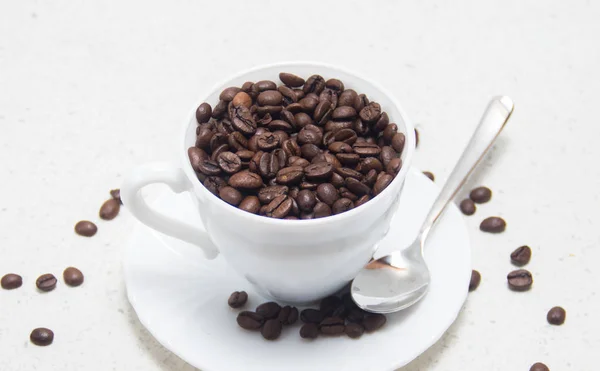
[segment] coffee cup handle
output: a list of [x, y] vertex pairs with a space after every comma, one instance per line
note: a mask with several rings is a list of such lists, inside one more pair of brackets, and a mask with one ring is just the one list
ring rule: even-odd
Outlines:
[[218, 249], [205, 231], [197, 227], [158, 212], [149, 206], [141, 194], [141, 189], [149, 184], [162, 183], [168, 185], [176, 194], [192, 190], [192, 185], [181, 168], [173, 164], [160, 162], [141, 165], [135, 168], [126, 178], [121, 188], [121, 196], [123, 203], [139, 221], [151, 228], [170, 236], [195, 245], [202, 249], [206, 258], [213, 259], [218, 255]]

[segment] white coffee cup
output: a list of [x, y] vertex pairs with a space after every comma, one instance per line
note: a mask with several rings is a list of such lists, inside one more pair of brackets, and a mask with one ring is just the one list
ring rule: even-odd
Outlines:
[[[206, 258], [213, 260], [220, 252], [228, 263], [260, 292], [278, 301], [290, 303], [307, 303], [334, 293], [348, 283], [371, 258], [379, 243], [389, 230], [391, 218], [397, 209], [399, 199], [415, 147], [415, 136], [413, 127], [403, 111], [393, 97], [380, 86], [356, 74], [339, 68], [318, 63], [292, 62], [261, 66], [241, 73], [221, 83], [200, 99], [186, 119], [176, 150], [179, 158], [179, 164], [151, 163], [137, 167], [127, 177], [121, 189], [121, 196], [125, 205], [138, 220], [155, 230], [198, 246], [204, 251]], [[314, 74], [342, 80], [346, 89], [350, 88], [379, 103], [406, 138], [405, 146], [401, 156], [403, 164], [401, 171], [384, 191], [363, 205], [341, 214], [313, 220], [280, 220], [248, 213], [226, 203], [207, 190], [199, 181], [189, 162], [187, 150], [195, 144], [197, 123], [195, 113], [197, 105], [206, 101], [214, 107], [222, 90], [231, 86], [240, 86], [247, 81], [271, 80], [277, 82], [279, 72], [293, 73], [306, 78]], [[154, 183], [165, 183], [176, 193], [190, 192], [203, 222], [203, 228], [177, 219], [177, 215], [164, 215], [150, 208], [140, 194], [142, 187]]]

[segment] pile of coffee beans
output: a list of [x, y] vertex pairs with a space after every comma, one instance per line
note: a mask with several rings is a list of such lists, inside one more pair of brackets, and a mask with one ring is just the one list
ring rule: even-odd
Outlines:
[[[358, 338], [365, 332], [373, 332], [379, 329], [387, 322], [384, 315], [365, 312], [356, 306], [349, 293], [340, 296], [330, 296], [323, 299], [320, 303], [319, 308], [306, 308], [299, 313], [297, 307], [287, 306], [281, 306], [275, 302], [267, 302], [258, 306], [255, 311], [243, 311], [238, 314], [237, 322], [240, 327], [247, 330], [259, 330], [264, 338], [268, 340], [276, 340], [280, 335], [284, 326], [294, 325], [299, 317], [303, 324], [299, 331], [301, 337], [305, 339], [314, 339], [320, 336], [338, 336], [344, 334], [351, 338]], [[228, 300], [228, 305], [232, 308], [238, 309], [246, 304], [249, 295], [244, 291], [236, 291], [231, 294]]]
[[405, 134], [398, 132], [398, 126], [392, 122], [379, 103], [369, 100], [367, 96], [345, 88], [343, 81], [333, 78], [326, 81], [321, 75], [312, 75], [306, 79], [289, 73], [279, 73], [282, 84], [278, 86], [274, 81], [245, 82], [241, 87], [229, 87], [222, 91], [214, 108], [203, 102], [197, 109], [196, 116], [198, 123], [196, 144], [188, 150], [190, 162], [199, 179], [208, 190], [226, 202], [248, 212], [278, 219], [312, 219], [338, 214], [362, 205], [383, 191], [392, 181], [402, 167], [400, 156], [405, 146]]

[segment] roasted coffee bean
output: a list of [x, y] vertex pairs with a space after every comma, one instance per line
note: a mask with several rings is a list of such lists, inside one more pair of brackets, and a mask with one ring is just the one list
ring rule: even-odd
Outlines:
[[481, 222], [480, 226], [480, 230], [484, 232], [493, 233], [500, 233], [504, 231], [506, 227], [506, 223], [505, 220], [499, 217], [488, 217]]
[[230, 186], [226, 186], [219, 189], [219, 197], [226, 202], [234, 206], [238, 206], [242, 200], [243, 197], [241, 193], [236, 189]]
[[363, 320], [366, 312], [362, 310], [359, 308], [355, 307], [355, 308], [350, 309], [348, 314], [347, 314], [346, 318], [349, 322], [356, 323], [361, 323]]
[[556, 307], [551, 308], [547, 314], [547, 320], [549, 324], [556, 325], [562, 325], [565, 321], [566, 317], [566, 313], [565, 309], [559, 306], [554, 306]]
[[301, 321], [305, 323], [310, 323], [319, 324], [324, 318], [323, 314], [318, 310], [309, 308], [302, 311], [300, 315]]
[[215, 161], [209, 159], [201, 161], [201, 162], [198, 167], [198, 170], [202, 173], [206, 175], [213, 176], [218, 175], [221, 173], [221, 169], [216, 161]]
[[293, 202], [291, 198], [285, 195], [281, 195], [273, 199], [267, 206], [265, 210], [265, 216], [274, 218], [281, 219], [288, 215], [291, 211]]
[[257, 189], [263, 186], [263, 181], [259, 175], [246, 170], [234, 174], [230, 177], [228, 183], [233, 187], [237, 189], [250, 190]]
[[473, 291], [476, 290], [480, 283], [481, 279], [481, 277], [480, 273], [476, 270], [472, 270], [471, 278], [470, 280], [469, 287], [469, 291]]
[[354, 204], [353, 201], [347, 198], [343, 197], [334, 202], [332, 206], [332, 211], [334, 215], [342, 213], [350, 210], [354, 208]]
[[372, 188], [376, 181], [377, 180], [378, 172], [376, 169], [370, 169], [364, 177], [362, 181], [364, 183], [368, 186]]
[[432, 181], [436, 180], [435, 179], [435, 177], [433, 173], [428, 171], [424, 171], [423, 174]]
[[398, 132], [398, 128], [396, 124], [394, 123], [389, 123], [385, 128], [382, 136], [386, 144], [391, 144], [394, 135]]
[[351, 121], [333, 121], [329, 120], [325, 125], [324, 128], [325, 132], [327, 132], [331, 131], [332, 135], [336, 132], [343, 129], [353, 129], [353, 122]]
[[351, 192], [348, 188], [344, 187], [341, 187], [339, 190], [340, 197], [349, 199], [350, 200], [353, 202], [358, 200], [359, 197], [355, 194]]
[[303, 128], [310, 124], [313, 124], [313, 121], [311, 117], [307, 114], [303, 112], [299, 112], [294, 115], [295, 123], [297, 128]]
[[307, 179], [312, 180], [321, 180], [328, 179], [332, 174], [334, 169], [333, 165], [327, 162], [319, 162], [321, 163], [312, 164], [304, 168], [305, 175]]
[[548, 367], [545, 364], [538, 362], [534, 364], [533, 364], [530, 369], [529, 371], [550, 371]]
[[258, 128], [256, 130], [255, 135], [259, 135], [265, 132], [267, 132], [266, 131], [265, 127], [269, 125], [273, 120], [273, 119], [270, 113], [265, 113], [260, 119], [254, 118], [256, 123], [257, 123]]
[[63, 272], [63, 279], [68, 286], [75, 287], [80, 286], [84, 281], [84, 276], [82, 272], [78, 269], [74, 267], [67, 267]]
[[250, 108], [252, 104], [252, 100], [251, 96], [247, 93], [243, 91], [239, 91], [234, 97], [233, 96], [232, 103], [234, 107], [238, 107], [242, 106], [248, 108]]
[[74, 229], [76, 233], [82, 236], [89, 237], [93, 236], [96, 234], [97, 230], [97, 226], [93, 223], [89, 221], [83, 220], [84, 221], [80, 221], [75, 225]]
[[257, 196], [249, 195], [251, 196], [246, 196], [241, 202], [239, 205], [240, 209], [251, 213], [256, 214], [259, 212], [261, 204]]
[[356, 110], [352, 107], [348, 106], [340, 106], [335, 109], [332, 114], [332, 118], [335, 120], [341, 120], [354, 118], [357, 114]]
[[267, 152], [262, 154], [259, 163], [259, 174], [268, 179], [275, 177], [280, 168], [280, 163], [278, 158], [270, 153]]
[[321, 152], [321, 149], [317, 146], [313, 144], [305, 144], [300, 147], [302, 156], [309, 161], [310, 161]]
[[328, 140], [326, 140], [324, 135], [324, 145], [328, 146], [334, 142], [342, 142], [350, 145], [354, 145], [357, 139], [357, 135], [355, 131], [351, 129], [342, 129], [335, 132], [330, 136]]
[[249, 140], [248, 141], [248, 146], [247, 148], [252, 151], [255, 152], [259, 151], [258, 144], [258, 135], [254, 134], [256, 135], [251, 136]]
[[352, 153], [353, 151], [352, 147], [348, 144], [344, 142], [332, 142], [328, 147], [329, 150], [334, 153]]
[[305, 81], [304, 79], [296, 75], [289, 73], [280, 73], [279, 76], [280, 80], [286, 85], [290, 87], [299, 87], [303, 85], [304, 85]]
[[218, 195], [219, 191], [219, 189], [227, 185], [227, 183], [222, 178], [215, 176], [208, 176], [203, 183], [203, 184], [210, 192], [216, 195]]
[[222, 152], [218, 155], [217, 162], [219, 166], [225, 173], [232, 174], [237, 172], [241, 170], [242, 164], [241, 159], [235, 154], [231, 152], [226, 151]]
[[386, 167], [386, 172], [391, 175], [396, 176], [400, 171], [402, 167], [402, 160], [399, 158], [395, 158], [390, 161]]
[[265, 302], [267, 303], [260, 304], [256, 309], [256, 313], [260, 315], [266, 319], [272, 319], [277, 318], [278, 315], [281, 309], [280, 305], [274, 302]]
[[387, 166], [392, 159], [397, 157], [397, 153], [396, 152], [392, 147], [388, 146], [385, 146], [381, 148], [380, 158], [385, 168]]
[[313, 164], [323, 163], [327, 163], [331, 164], [334, 168], [338, 168], [342, 167], [342, 165], [336, 156], [328, 152], [322, 152], [313, 158], [311, 162]]
[[359, 111], [359, 116], [362, 121], [370, 123], [375, 122], [381, 117], [381, 106], [377, 103], [375, 102], [371, 102]]
[[228, 144], [222, 144], [215, 148], [212, 152], [210, 159], [218, 163], [218, 157], [219, 157], [221, 153], [230, 151], [229, 150], [229, 148]]
[[288, 139], [283, 142], [281, 147], [285, 152], [287, 155], [289, 159], [293, 156], [300, 156], [301, 154], [301, 149], [297, 142], [291, 139]]
[[507, 275], [507, 279], [509, 288], [514, 291], [526, 291], [530, 289], [532, 285], [533, 281], [532, 274], [528, 271], [523, 269], [519, 269], [511, 272]]
[[281, 93], [283, 100], [283, 105], [286, 106], [290, 104], [298, 102], [298, 98], [294, 90], [289, 87], [285, 86], [279, 86], [277, 89], [279, 93]]
[[258, 88], [253, 82], [247, 81], [249, 82], [245, 82], [240, 89], [248, 94], [249, 94], [252, 99], [255, 99], [259, 93]]
[[263, 337], [267, 340], [273, 340], [277, 339], [280, 335], [282, 330], [282, 324], [279, 320], [275, 319], [270, 319], [265, 322], [265, 323], [261, 329], [261, 333]]
[[260, 135], [259, 135], [257, 140], [258, 148], [259, 148], [264, 151], [269, 151], [279, 146], [280, 142], [279, 141], [279, 137], [270, 132], [266, 132]]
[[518, 266], [522, 266], [526, 265], [530, 261], [532, 253], [531, 249], [529, 246], [525, 245], [519, 247], [511, 253], [510, 258], [512, 263]]
[[228, 107], [228, 102], [223, 100], [220, 100], [217, 104], [212, 111], [212, 117], [217, 119], [222, 117], [227, 111]]
[[313, 211], [314, 215], [314, 218], [320, 218], [330, 216], [332, 215], [332, 211], [330, 207], [326, 203], [322, 202], [317, 202], [314, 207]]
[[290, 161], [288, 161], [288, 165], [291, 166], [299, 167], [304, 168], [309, 165], [310, 165], [310, 162], [309, 161], [305, 159], [300, 157], [296, 157], [294, 160]]
[[4, 275], [0, 281], [0, 285], [3, 289], [10, 290], [18, 288], [22, 286], [22, 278], [19, 274], [10, 273], [5, 275]]
[[318, 97], [310, 96], [306, 96], [298, 101], [299, 104], [302, 108], [305, 113], [313, 113], [319, 103]]
[[36, 287], [41, 291], [42, 291], [46, 292], [51, 291], [56, 287], [57, 281], [56, 277], [49, 273], [48, 274], [44, 274], [38, 277], [36, 281]]
[[280, 114], [281, 119], [290, 124], [292, 128], [296, 129], [296, 121], [294, 113], [293, 113], [286, 109], [287, 110], [283, 110]]
[[325, 84], [326, 87], [339, 93], [340, 93], [344, 91], [344, 86], [343, 82], [338, 79], [333, 78], [328, 80], [327, 80]]
[[228, 305], [232, 308], [240, 308], [245, 305], [248, 299], [248, 294], [244, 291], [234, 291], [230, 296], [228, 300]]
[[107, 220], [111, 220], [115, 218], [118, 214], [120, 209], [120, 203], [116, 200], [111, 198], [103, 203], [99, 211], [99, 215], [101, 219]]
[[235, 107], [233, 111], [232, 123], [236, 130], [241, 132], [246, 135], [250, 135], [256, 132], [257, 125], [249, 109], [243, 106]]
[[313, 118], [317, 125], [323, 126], [329, 120], [331, 116], [333, 111], [333, 106], [332, 108], [331, 102], [325, 100], [318, 103], [314, 111]]
[[[384, 170], [381, 162], [375, 157], [366, 157], [361, 160], [356, 168], [356, 170], [364, 174], [368, 174], [371, 170], [375, 170], [378, 173]], [[398, 162], [395, 166], [397, 166], [399, 171], [401, 164], [399, 157]], [[387, 172], [394, 176], [397, 173]], [[390, 161], [387, 167], [392, 166]]]
[[53, 331], [47, 328], [36, 328], [31, 332], [30, 337], [30, 341], [34, 344], [38, 346], [47, 346], [53, 343], [54, 335]]
[[254, 156], [256, 154], [252, 151], [248, 150], [239, 150], [235, 153], [240, 159], [242, 163], [242, 167], [245, 167], [249, 166], [249, 163]]
[[197, 109], [196, 112], [196, 118], [198, 123], [201, 124], [208, 122], [211, 117], [212, 113], [212, 109], [210, 104], [206, 103], [202, 103]]
[[279, 321], [284, 325], [291, 325], [297, 322], [299, 315], [298, 309], [296, 307], [288, 306], [284, 306], [279, 313], [278, 318]]
[[459, 205], [459, 207], [461, 211], [464, 215], [473, 215], [476, 211], [476, 206], [474, 202], [471, 199], [467, 198], [462, 201]]
[[354, 178], [360, 181], [363, 177], [363, 175], [359, 172], [350, 168], [344, 167], [341, 168], [335, 169], [335, 172], [340, 175], [344, 178], [348, 178], [349, 177]]
[[114, 190], [110, 190], [110, 194], [112, 198], [117, 200], [120, 204], [121, 205], [123, 205], [123, 203], [121, 199], [120, 193], [120, 189], [112, 189]]
[[276, 90], [277, 88], [277, 86], [275, 82], [268, 80], [262, 80], [255, 83], [255, 85], [260, 93], [261, 92], [269, 90]]
[[202, 127], [204, 128], [201, 128], [197, 135], [195, 146], [202, 149], [206, 150], [210, 149], [210, 139], [211, 141], [213, 135], [215, 134], [213, 130], [206, 127]]
[[300, 130], [298, 134], [297, 139], [299, 145], [309, 144], [320, 145], [321, 141], [322, 141], [323, 135], [319, 130], [310, 130], [309, 127], [314, 125], [309, 125]]
[[338, 97], [336, 92], [330, 89], [326, 88], [320, 93], [319, 97], [319, 101], [327, 101], [331, 103], [331, 106], [334, 111], [337, 106], [337, 103]]
[[320, 94], [323, 90], [325, 87], [325, 81], [323, 77], [319, 75], [311, 75], [306, 81], [303, 87], [303, 92], [306, 94], [311, 93]]
[[236, 152], [243, 151], [244, 149], [245, 151], [248, 146], [248, 140], [241, 132], [235, 131], [228, 136], [228, 144], [230, 148]]
[[220, 95], [218, 99], [228, 102], [232, 101], [237, 93], [241, 91], [241, 89], [237, 87], [230, 87], [223, 90]]
[[283, 99], [283, 96], [279, 91], [275, 90], [267, 90], [269, 91], [264, 91], [259, 94], [257, 98], [257, 101], [259, 105], [264, 106], [275, 106], [281, 104]]
[[309, 190], [305, 189], [299, 191], [296, 201], [300, 210], [306, 212], [311, 212], [313, 209], [316, 203], [316, 198], [313, 192]]
[[338, 99], [338, 106], [353, 106], [356, 99], [357, 99], [358, 95], [355, 90], [350, 89], [348, 89], [343, 91], [340, 95]]
[[354, 339], [362, 336], [365, 330], [365, 329], [361, 324], [357, 323], [350, 323], [345, 326], [345, 334], [349, 337]]
[[265, 321], [264, 317], [254, 312], [248, 311], [243, 311], [238, 314], [237, 318], [237, 322], [239, 326], [247, 330], [257, 330], [262, 326]]
[[373, 191], [374, 195], [377, 195], [381, 193], [393, 180], [393, 176], [389, 175], [390, 174], [383, 173], [377, 180], [374, 186], [373, 187]]
[[281, 169], [278, 173], [276, 177], [278, 183], [286, 185], [297, 184], [301, 181], [304, 175], [303, 167], [298, 166], [292, 166]]
[[300, 329], [300, 336], [305, 339], [314, 339], [318, 337], [319, 332], [319, 328], [317, 324], [315, 323], [305, 323]]
[[383, 326], [386, 322], [386, 317], [382, 314], [367, 314], [363, 320], [363, 323], [362, 323], [364, 327], [366, 332], [372, 332], [377, 330]]
[[264, 205], [269, 203], [278, 196], [284, 195], [288, 194], [289, 188], [286, 186], [276, 185], [274, 186], [269, 186], [261, 189], [258, 193], [258, 198]]
[[346, 185], [347, 188], [358, 197], [369, 194], [371, 189], [365, 184], [358, 180], [357, 179], [349, 177], [345, 179]]
[[304, 181], [300, 183], [300, 189], [304, 190], [308, 190], [315, 191], [318, 185], [319, 184], [311, 181]]
[[275, 106], [271, 105], [268, 105], [264, 106], [257, 106], [256, 111], [256, 112], [259, 116], [272, 115], [279, 115], [283, 109], [283, 106], [279, 105]]
[[337, 188], [344, 186], [345, 182], [344, 183], [344, 178], [340, 175], [334, 172], [331, 177], [330, 181], [333, 186]]
[[354, 101], [353, 107], [354, 107], [357, 112], [361, 112], [363, 108], [364, 108], [370, 103], [368, 99], [365, 94], [359, 94]]
[[305, 95], [302, 89], [295, 88], [293, 90], [297, 98], [297, 100], [303, 99]]
[[480, 204], [488, 202], [491, 198], [492, 196], [492, 192], [489, 188], [482, 186], [474, 189], [470, 192], [469, 197], [472, 200], [476, 203]]
[[332, 184], [328, 183], [323, 183], [318, 186], [316, 191], [318, 197], [320, 201], [330, 206], [332, 206], [335, 201], [339, 198], [337, 190]]
[[402, 153], [405, 143], [405, 135], [402, 133], [396, 133], [392, 138], [391, 145], [394, 150], [398, 153]]
[[377, 134], [383, 131], [388, 126], [389, 122], [389, 118], [386, 112], [383, 112], [380, 117], [374, 125], [373, 124], [372, 130], [374, 134]]
[[355, 202], [355, 207], [358, 207], [362, 205], [370, 200], [370, 196], [368, 195], [364, 195], [361, 197], [356, 201]]
[[188, 156], [191, 164], [194, 171], [199, 172], [198, 168], [201, 162], [209, 157], [207, 153], [203, 150], [199, 148], [195, 147], [190, 147], [188, 150]]
[[343, 333], [345, 329], [344, 320], [338, 317], [327, 317], [319, 324], [319, 328], [321, 333], [327, 335], [339, 335]]
[[353, 167], [357, 165], [360, 161], [360, 157], [358, 154], [352, 153], [337, 153], [336, 157], [340, 163], [347, 167]]

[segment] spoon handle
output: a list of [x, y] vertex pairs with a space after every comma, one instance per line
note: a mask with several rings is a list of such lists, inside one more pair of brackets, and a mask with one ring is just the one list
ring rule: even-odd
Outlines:
[[420, 230], [419, 239], [424, 242], [430, 230], [450, 202], [456, 195], [473, 171], [490, 148], [504, 127], [513, 112], [514, 106], [512, 101], [509, 97], [503, 96], [495, 97], [490, 101], [478, 126], [449, 177], [431, 208]]

